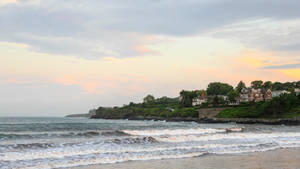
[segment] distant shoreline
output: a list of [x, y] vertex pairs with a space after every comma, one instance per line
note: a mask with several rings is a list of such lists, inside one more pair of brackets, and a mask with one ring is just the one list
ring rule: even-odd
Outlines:
[[96, 119], [101, 119], [120, 120], [147, 120], [151, 121], [152, 120], [157, 121], [176, 122], [188, 122], [207, 123], [228, 123], [247, 124], [256, 124], [275, 125], [300, 125], [300, 119], [284, 118], [286, 119], [268, 119], [248, 118], [205, 118], [201, 119], [197, 118], [182, 118], [176, 117], [172, 118], [152, 117], [130, 117], [125, 119], [123, 118], [93, 118]]

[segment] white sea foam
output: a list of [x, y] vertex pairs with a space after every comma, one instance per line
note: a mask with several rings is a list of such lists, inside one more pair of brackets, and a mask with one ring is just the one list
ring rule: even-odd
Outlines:
[[288, 133], [222, 133], [221, 135], [221, 133], [210, 135], [205, 135], [201, 136], [195, 135], [185, 135], [173, 136], [159, 137], [155, 137], [156, 140], [164, 142], [171, 142], [175, 143], [182, 142], [203, 141], [223, 140], [228, 139], [241, 139], [245, 140], [256, 139], [274, 139], [282, 137], [283, 138], [288, 137], [286, 138], [292, 137], [290, 138], [296, 137], [300, 137], [300, 133], [292, 132]]
[[153, 136], [172, 135], [194, 135], [209, 134], [226, 132], [230, 131], [234, 132], [238, 132], [242, 131], [242, 128], [236, 128], [222, 129], [204, 128], [197, 128], [193, 129], [174, 129], [156, 130], [124, 130], [122, 131], [131, 135], [146, 136]]
[[197, 149], [201, 149], [222, 148], [226, 148], [242, 146], [254, 146], [258, 144], [238, 144], [234, 145], [212, 144], [207, 144], [205, 145], [201, 145], [181, 146], [166, 147], [146, 148], [140, 148], [134, 147], [127, 148], [125, 147], [112, 150], [112, 148], [108, 150], [103, 149], [99, 149], [99, 147], [87, 148], [89, 147], [79, 148], [73, 148], [65, 149], [61, 148], [57, 149], [49, 150], [31, 151], [27, 152], [13, 152], [5, 153], [4, 155], [0, 156], [0, 160], [7, 161], [31, 160], [36, 159], [59, 158], [83, 155], [95, 154], [122, 153], [149, 153], [154, 152], [177, 151], [188, 150]]

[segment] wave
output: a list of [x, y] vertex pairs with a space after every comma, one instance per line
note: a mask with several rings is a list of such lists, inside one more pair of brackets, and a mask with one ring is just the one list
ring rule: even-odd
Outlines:
[[111, 147], [111, 148], [107, 150], [102, 148], [98, 150], [96, 146], [92, 148], [90, 147], [85, 149], [78, 147], [71, 147], [63, 149], [58, 148], [56, 149], [40, 151], [32, 151], [20, 153], [16, 152], [10, 152], [6, 153], [1, 156], [0, 157], [0, 161], [13, 161], [41, 159], [61, 158], [81, 156], [81, 157], [85, 155], [95, 155], [100, 154], [102, 155], [107, 154], [111, 154], [107, 156], [116, 155], [120, 155], [120, 156], [125, 154], [129, 155], [140, 154], [148, 154], [168, 152], [175, 152], [175, 153], [193, 150], [208, 147], [223, 147], [227, 145], [208, 145], [204, 146], [186, 146], [164, 147], [154, 147], [156, 148], [151, 147], [145, 148], [131, 147], [115, 148]]
[[[262, 151], [266, 151], [271, 149], [293, 147], [300, 147], [300, 141], [286, 143], [284, 142], [272, 143], [268, 142], [264, 143], [250, 143], [232, 144], [228, 145], [224, 144], [219, 144], [189, 145], [185, 145], [164, 146], [156, 147], [126, 146], [116, 146], [110, 145], [108, 147], [102, 144], [95, 146], [88, 144], [85, 146], [79, 145], [68, 147], [59, 148], [55, 148], [44, 150], [35, 150], [16, 152], [6, 152], [0, 156], [0, 161], [18, 161], [42, 159], [54, 159], [59, 158], [74, 157], [95, 156], [99, 155], [102, 157], [109, 157], [114, 155], [118, 156], [126, 156], [152, 154], [185, 154], [193, 152], [198, 152], [210, 154], [228, 154], [250, 152]], [[49, 145], [36, 145], [44, 147]], [[18, 145], [21, 147], [22, 145]]]
[[57, 147], [57, 145], [53, 143], [30, 143], [28, 144], [14, 144], [4, 145], [0, 145], [0, 149], [2, 152], [7, 151], [11, 151], [28, 150], [41, 149], [45, 149], [55, 147]]
[[156, 141], [167, 142], [175, 143], [186, 142], [190, 142], [209, 141], [214, 141], [231, 139], [232, 140], [245, 140], [245, 141], [253, 139], [269, 139], [288, 138], [293, 138], [298, 137], [299, 140], [300, 138], [300, 133], [291, 132], [289, 133], [225, 133], [227, 134], [222, 133], [211, 135], [205, 135], [201, 136], [193, 135], [185, 135], [175, 136], [155, 137]]
[[198, 128], [194, 129], [176, 129], [168, 130], [170, 129], [160, 130], [124, 130], [122, 131], [131, 135], [142, 136], [155, 136], [174, 135], [195, 135], [212, 134], [216, 133], [233, 132], [241, 132], [242, 130], [242, 128], [233, 128], [223, 129], [219, 129], [205, 128], [207, 129], [201, 128]]
[[119, 130], [114, 130], [116, 131], [106, 131], [101, 133], [101, 135], [108, 136], [130, 136], [130, 134], [124, 132]]
[[115, 130], [111, 131], [92, 131], [80, 132], [76, 131], [58, 132], [22, 132], [24, 133], [19, 132], [15, 132], [11, 133], [5, 132], [0, 133], [0, 140], [13, 139], [26, 139], [45, 138], [58, 138], [77, 137], [86, 137], [105, 136], [129, 136], [130, 134], [124, 132], [119, 130]]
[[[117, 144], [121, 145], [126, 144], [143, 144], [156, 143], [158, 142], [155, 138], [151, 137], [125, 137], [123, 138], [112, 139], [108, 139], [101, 141], [96, 142], [94, 141], [88, 142], [58, 143], [38, 143], [18, 144], [10, 144], [0, 145], [0, 150], [9, 152], [12, 151], [16, 151], [35, 150], [41, 149], [56, 148], [60, 148], [75, 147], [96, 145], [107, 144]], [[97, 135], [100, 133], [84, 133], [84, 135]]]
[[105, 137], [114, 136], [129, 136], [133, 135], [138, 136], [154, 136], [177, 135], [198, 135], [207, 134], [236, 132], [241, 132], [243, 128], [236, 128], [218, 129], [206, 128], [208, 129], [197, 128], [195, 129], [175, 129], [153, 130], [97, 130], [83, 131], [85, 132], [79, 131], [60, 131], [38, 132], [1, 132], [0, 135], [0, 140], [13, 139], [25, 139], [48, 138], [56, 138], [79, 137], [86, 137], [107, 136]]
[[144, 137], [140, 138], [130, 138], [118, 139], [114, 139], [106, 142], [110, 142], [118, 144], [141, 144], [150, 143], [154, 143], [158, 142], [155, 138], [151, 137]]

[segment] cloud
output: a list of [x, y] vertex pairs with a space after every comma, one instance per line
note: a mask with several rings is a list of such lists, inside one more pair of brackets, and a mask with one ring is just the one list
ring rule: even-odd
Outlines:
[[[223, 26], [246, 21], [264, 18], [272, 19], [277, 21], [298, 19], [300, 15], [298, 8], [300, 4], [299, 0], [290, 0], [286, 1], [276, 0], [246, 0], [242, 1], [230, 0], [188, 0], [184, 1], [178, 0], [116, 0], [112, 1], [100, 0], [87, 0], [83, 1], [77, 0], [21, 0], [16, 3], [11, 3], [0, 6], [0, 41], [6, 41], [26, 44], [34, 50], [39, 52], [72, 55], [87, 58], [112, 57], [125, 57], [138, 56], [152, 53], [151, 44], [161, 41], [147, 38], [147, 36], [187, 36], [204, 33]], [[284, 47], [281, 43], [282, 48], [292, 48], [297, 41], [289, 46]], [[292, 34], [298, 36], [299, 32], [297, 31]], [[292, 36], [283, 36], [287, 39]], [[279, 46], [275, 44], [274, 49]]]
[[262, 50], [275, 51], [279, 52], [283, 51], [284, 52], [288, 52], [291, 54], [295, 53], [300, 52], [300, 28], [299, 30], [300, 24], [300, 19], [273, 20], [275, 19], [261, 19], [259, 20], [242, 22], [224, 26], [211, 31], [211, 36], [218, 38], [223, 38], [235, 40], [240, 42], [244, 44], [249, 48], [254, 48]]
[[295, 63], [297, 64], [288, 64], [276, 65], [266, 66], [262, 68], [266, 69], [291, 69], [300, 68], [300, 63]]
[[17, 3], [17, 0], [0, 0], [0, 5], [3, 4], [16, 3]]

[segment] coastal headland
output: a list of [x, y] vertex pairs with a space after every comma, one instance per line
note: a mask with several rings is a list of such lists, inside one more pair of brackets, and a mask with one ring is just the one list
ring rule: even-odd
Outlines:
[[118, 107], [99, 107], [90, 118], [111, 119], [146, 120], [179, 121], [192, 121], [204, 123], [227, 123], [258, 124], [285, 125], [300, 125], [300, 82], [288, 82], [284, 83], [276, 82], [273, 83], [269, 81], [263, 83], [262, 81], [257, 80], [252, 82], [250, 87], [247, 87], [241, 80], [235, 88], [229, 84], [218, 82], [209, 83], [206, 90], [183, 90], [179, 93], [179, 97], [172, 98], [164, 96], [165, 97], [156, 98], [152, 95], [148, 95], [144, 98], [142, 103], [136, 103], [130, 102], [129, 104]]

